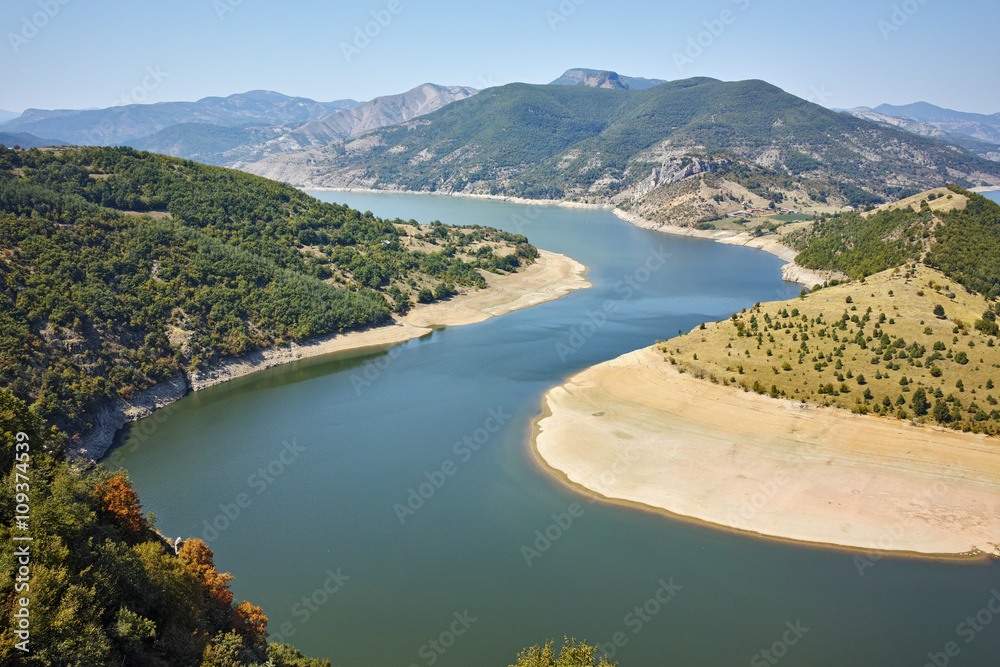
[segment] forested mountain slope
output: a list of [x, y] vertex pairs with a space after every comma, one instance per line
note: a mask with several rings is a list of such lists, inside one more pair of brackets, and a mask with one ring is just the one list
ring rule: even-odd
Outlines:
[[109, 399], [128, 396], [180, 373], [211, 366], [221, 358], [291, 341], [385, 323], [393, 310], [405, 312], [421, 292], [424, 301], [487, 285], [484, 273], [514, 271], [537, 254], [523, 237], [483, 228], [459, 228], [384, 220], [342, 206], [320, 202], [291, 187], [239, 172], [122, 148], [81, 148], [62, 150], [0, 151], [0, 385], [27, 402], [40, 417], [73, 435], [87, 432], [89, 414]]
[[929, 188], [951, 181], [964, 185], [1000, 183], [1000, 165], [943, 142], [871, 123], [804, 101], [762, 81], [723, 82], [705, 77], [665, 83], [645, 90], [622, 90], [572, 86], [512, 84], [486, 90], [419, 119], [314, 149], [274, 156], [244, 167], [248, 171], [302, 185], [499, 194], [529, 197], [619, 202], [633, 197], [642, 183], [685, 158], [723, 154], [734, 160], [776, 169], [795, 178], [836, 180], [881, 196], [903, 187]]

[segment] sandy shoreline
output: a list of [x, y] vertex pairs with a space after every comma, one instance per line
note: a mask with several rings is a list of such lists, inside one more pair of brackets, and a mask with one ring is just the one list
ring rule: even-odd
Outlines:
[[755, 237], [748, 233], [735, 233], [731, 231], [701, 230], [652, 222], [638, 215], [624, 211], [611, 204], [598, 204], [564, 201], [536, 200], [500, 195], [461, 193], [432, 193], [420, 191], [392, 190], [383, 190], [368, 188], [303, 187], [302, 189], [320, 192], [353, 192], [379, 194], [397, 194], [460, 197], [476, 199], [486, 199], [528, 205], [600, 210], [610, 210], [617, 217], [638, 227], [668, 234], [700, 238], [728, 244], [756, 248], [777, 256], [787, 263], [781, 267], [783, 281], [795, 282], [810, 287], [832, 279], [844, 279], [843, 275], [833, 272], [814, 271], [795, 264], [794, 260], [798, 253], [771, 237]]
[[127, 401], [119, 399], [92, 416], [93, 429], [82, 438], [69, 454], [95, 460], [103, 456], [112, 443], [115, 433], [127, 423], [143, 418], [179, 399], [189, 391], [198, 391], [258, 371], [299, 360], [343, 351], [396, 344], [432, 333], [434, 327], [472, 324], [559, 298], [572, 291], [591, 287], [586, 278], [587, 267], [568, 256], [540, 249], [536, 262], [514, 274], [489, 277], [487, 288], [445, 301], [417, 306], [404, 316], [397, 316], [388, 324], [364, 330], [323, 336], [298, 344], [258, 350], [242, 357], [227, 359], [214, 367], [185, 376], [181, 374], [144, 392], [139, 392]]
[[388, 189], [308, 186], [292, 185], [306, 192], [310, 191], [323, 192], [342, 192], [376, 194], [396, 194], [453, 197], [490, 200], [529, 205], [601, 210], [610, 210], [614, 208], [614, 204], [597, 204], [556, 200], [540, 200], [509, 196], [471, 193], [435, 192]]
[[781, 269], [783, 279], [810, 287], [835, 278], [841, 279], [845, 277], [834, 272], [813, 271], [797, 265], [794, 261], [799, 252], [779, 242], [774, 236], [755, 237], [747, 232], [738, 233], [726, 230], [698, 230], [691, 227], [682, 227], [653, 222], [638, 215], [615, 208], [613, 212], [619, 218], [642, 228], [674, 235], [701, 238], [731, 245], [736, 245], [759, 249], [774, 255], [786, 262]]
[[678, 372], [649, 347], [587, 369], [545, 395], [543, 415], [536, 423], [532, 446], [539, 461], [563, 482], [601, 497], [743, 532], [798, 542], [878, 553], [888, 552], [933, 557], [1000, 555], [1000, 444], [995, 439], [774, 399], [707, 382]]

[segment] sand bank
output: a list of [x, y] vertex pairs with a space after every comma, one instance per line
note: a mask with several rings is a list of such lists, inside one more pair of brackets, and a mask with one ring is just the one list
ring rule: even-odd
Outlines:
[[380, 194], [394, 194], [440, 196], [490, 200], [534, 206], [554, 206], [567, 208], [603, 210], [610, 210], [615, 207], [612, 203], [592, 203], [561, 200], [549, 200], [531, 199], [513, 196], [475, 193], [414, 191], [402, 189], [383, 189], [352, 187], [327, 187], [288, 183], [291, 185], [306, 192], [310, 191], [323, 192], [338, 192]]
[[240, 357], [227, 359], [210, 369], [177, 376], [146, 391], [137, 393], [128, 400], [120, 399], [100, 409], [91, 421], [95, 426], [73, 448], [70, 454], [97, 461], [112, 444], [115, 433], [127, 423], [145, 417], [185, 395], [188, 390], [197, 391], [265, 369], [303, 359], [350, 350], [391, 345], [429, 334], [436, 326], [458, 326], [485, 321], [490, 318], [556, 299], [572, 291], [591, 287], [586, 278], [587, 267], [568, 256], [540, 249], [536, 262], [516, 273], [503, 276], [489, 275], [487, 288], [455, 297], [447, 301], [416, 306], [407, 315], [395, 317], [389, 324], [364, 330], [323, 336], [298, 344], [262, 349]]
[[536, 424], [533, 445], [536, 455], [558, 478], [588, 492], [728, 528], [776, 538], [879, 552], [903, 552], [928, 556], [1000, 554], [1000, 442], [994, 439], [765, 397], [679, 373], [649, 347], [587, 369], [545, 395], [545, 414]]

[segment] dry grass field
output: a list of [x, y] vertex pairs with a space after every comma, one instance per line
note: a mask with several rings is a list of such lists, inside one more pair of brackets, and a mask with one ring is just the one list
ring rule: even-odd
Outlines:
[[[1000, 430], [1000, 386], [1000, 348], [995, 337], [975, 328], [990, 306], [983, 297], [969, 293], [936, 270], [920, 265], [890, 270], [859, 281], [827, 287], [792, 300], [759, 304], [720, 322], [708, 323], [685, 335], [660, 343], [657, 349], [680, 370], [721, 383], [776, 397], [872, 414], [938, 424], [967, 431], [995, 434]], [[944, 315], [935, 315], [935, 306], [943, 307]], [[989, 330], [991, 322], [985, 320], [980, 327]]]

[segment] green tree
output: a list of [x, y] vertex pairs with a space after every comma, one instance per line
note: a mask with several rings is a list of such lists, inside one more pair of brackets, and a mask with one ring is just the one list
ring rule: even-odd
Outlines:
[[935, 403], [932, 413], [933, 418], [940, 423], [948, 423], [951, 419], [951, 412], [946, 402], [938, 399]]
[[929, 406], [925, 390], [921, 387], [915, 391], [911, 400], [911, 407], [917, 417], [927, 414]]
[[518, 655], [517, 662], [509, 667], [616, 667], [617, 663], [609, 663], [606, 657], [602, 656], [598, 662], [596, 655], [597, 647], [588, 645], [586, 641], [579, 642], [575, 639], [566, 638], [557, 658], [554, 646], [554, 642], [550, 640], [545, 646], [536, 645], [525, 649]]

